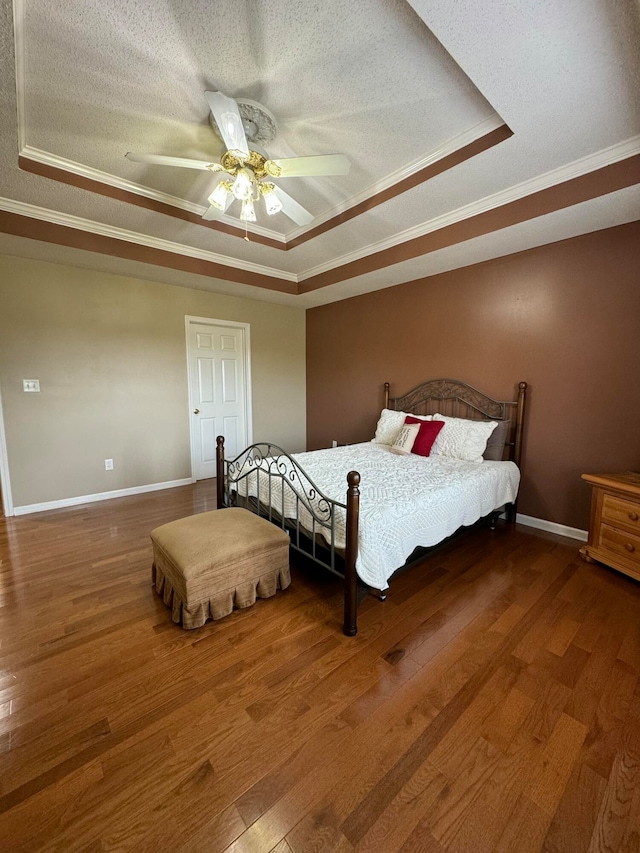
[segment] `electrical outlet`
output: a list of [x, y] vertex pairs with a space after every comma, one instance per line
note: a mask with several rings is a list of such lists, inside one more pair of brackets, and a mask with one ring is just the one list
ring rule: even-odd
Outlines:
[[337, 440], [333, 440], [332, 443], [332, 447], [335, 448], [338, 446], [338, 442]]
[[105, 470], [113, 470], [114, 466], [113, 459], [105, 459]]

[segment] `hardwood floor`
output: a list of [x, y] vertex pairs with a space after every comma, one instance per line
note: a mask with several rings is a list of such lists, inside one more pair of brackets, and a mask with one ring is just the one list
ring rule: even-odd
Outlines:
[[640, 584], [601, 566], [581, 563], [577, 543], [522, 528], [473, 531], [398, 577], [385, 604], [370, 598], [361, 605], [358, 637], [343, 637], [339, 582], [294, 564], [292, 587], [273, 598], [189, 633], [176, 626], [150, 584], [150, 530], [157, 524], [215, 506], [213, 482], [0, 521], [0, 849], [4, 851], [229, 851], [247, 853], [331, 851], [506, 853], [638, 853], [640, 845]]

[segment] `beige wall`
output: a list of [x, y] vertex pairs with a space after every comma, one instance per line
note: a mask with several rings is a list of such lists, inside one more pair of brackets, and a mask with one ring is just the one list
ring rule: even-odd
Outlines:
[[640, 359], [640, 222], [634, 222], [307, 311], [307, 350], [308, 442], [310, 449], [329, 445], [333, 438], [345, 443], [370, 439], [381, 407], [383, 382], [390, 381], [392, 395], [402, 395], [427, 378], [460, 378], [500, 399], [514, 399], [517, 381], [526, 380], [530, 386], [519, 511], [523, 514], [582, 529], [588, 527], [590, 492], [580, 475], [585, 472], [640, 470], [640, 399], [636, 369]]
[[[0, 255], [0, 381], [14, 506], [21, 506], [187, 478], [191, 475], [185, 331], [185, 315], [250, 323], [254, 440], [270, 439], [295, 452], [305, 448], [305, 318], [303, 310], [31, 260]], [[22, 379], [40, 379], [41, 393], [23, 393]], [[114, 458], [114, 471], [104, 471], [104, 458]]]

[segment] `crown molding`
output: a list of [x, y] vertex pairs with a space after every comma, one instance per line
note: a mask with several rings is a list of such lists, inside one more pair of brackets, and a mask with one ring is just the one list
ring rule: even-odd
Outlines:
[[298, 278], [295, 273], [248, 262], [178, 243], [146, 235], [45, 208], [5, 198], [0, 198], [0, 210], [66, 227], [155, 249], [193, 258], [290, 282], [297, 283]]
[[[27, 145], [26, 113], [24, 99], [25, 94], [24, 45], [24, 0], [13, 0], [15, 37], [17, 112], [19, 156], [48, 167], [54, 168], [126, 192], [200, 216], [206, 211], [205, 207], [133, 182], [34, 147]], [[496, 112], [486, 119], [447, 141], [426, 155], [404, 166], [317, 217], [308, 225], [283, 234], [255, 224], [245, 224], [249, 232], [280, 243], [284, 249], [287, 243], [306, 234], [362, 203], [370, 199], [504, 125], [502, 118]], [[235, 229], [239, 227], [237, 219], [221, 214], [216, 220]]]
[[[25, 107], [24, 22], [25, 0], [13, 0], [14, 40], [15, 53], [18, 147], [19, 155], [44, 165], [55, 168], [162, 203], [202, 216], [207, 208], [135, 183], [33, 147], [27, 144], [26, 114]], [[269, 229], [247, 223], [247, 231], [284, 244], [286, 240], [284, 235]], [[238, 221], [232, 217], [221, 215], [218, 220], [234, 228], [239, 228]]]
[[380, 252], [456, 223], [476, 216], [584, 175], [636, 155], [640, 153], [640, 134], [627, 140], [531, 179], [435, 218], [399, 233], [388, 239], [369, 244], [362, 248], [301, 272], [298, 277], [300, 282], [376, 253]]
[[[183, 210], [198, 216], [202, 216], [208, 208], [201, 205], [153, 189], [51, 153], [25, 144], [20, 151], [20, 156], [43, 165], [74, 174], [87, 179], [93, 181], [164, 204]], [[255, 224], [249, 224], [247, 230], [251, 233], [263, 236], [284, 244], [286, 239], [282, 234]], [[236, 228], [242, 227], [237, 219], [221, 214], [216, 221], [222, 222]]]
[[[248, 224], [248, 231], [279, 243], [284, 246], [363, 203], [396, 186], [419, 172], [457, 152], [505, 125], [499, 114], [495, 114], [464, 132], [450, 139], [428, 154], [399, 169], [316, 217], [309, 225], [292, 230], [285, 235], [256, 224]], [[48, 167], [70, 173], [95, 182], [200, 216], [206, 211], [206, 207], [125, 179], [29, 145], [25, 142], [20, 146], [19, 156]], [[238, 228], [239, 224], [236, 218], [221, 214], [216, 221]], [[19, 137], [23, 139], [26, 135], [24, 124], [24, 107], [19, 110]]]
[[197, 259], [295, 284], [299, 293], [305, 293], [306, 289], [299, 290], [300, 284], [313, 277], [328, 273], [346, 265], [463, 221], [474, 218], [497, 208], [503, 207], [538, 192], [560, 185], [634, 157], [640, 154], [640, 134], [628, 140], [508, 189], [429, 221], [386, 240], [370, 244], [362, 249], [336, 258], [329, 262], [309, 269], [300, 274], [235, 259], [216, 253], [157, 238], [10, 199], [0, 199], [0, 210], [99, 235], [129, 242], [150, 248]]
[[355, 195], [336, 205], [328, 211], [316, 217], [310, 225], [298, 228], [288, 233], [286, 241], [290, 242], [316, 228], [320, 225], [338, 216], [389, 189], [424, 169], [457, 152], [495, 130], [505, 125], [504, 120], [495, 112], [486, 119], [458, 135], [451, 138], [428, 154], [404, 166], [381, 179]]
[[[205, 207], [101, 171], [40, 149], [27, 145], [27, 137], [25, 103], [24, 50], [24, 0], [13, 0], [15, 37], [17, 112], [19, 155], [40, 164], [74, 174], [84, 178], [201, 216], [206, 211]], [[286, 235], [255, 224], [247, 224], [247, 231], [285, 245], [286, 244], [364, 202], [498, 128], [504, 124], [500, 116], [496, 113], [446, 142], [426, 155], [404, 166], [360, 192], [315, 218], [310, 225], [295, 229]], [[234, 228], [239, 228], [237, 219], [222, 214], [215, 220]]]
[[[268, 267], [230, 259], [225, 256], [109, 226], [35, 206], [8, 200], [0, 200], [0, 209], [93, 233], [112, 237], [145, 246], [205, 260], [292, 282], [301, 282], [372, 254], [377, 253], [483, 213], [640, 153], [640, 134], [630, 139], [470, 204], [375, 243], [306, 270], [298, 275]], [[204, 211], [202, 206], [150, 189], [26, 145], [24, 42], [24, 0], [13, 0], [18, 134], [19, 150], [22, 156], [45, 165], [61, 169], [201, 216]], [[263, 235], [286, 246], [287, 242], [402, 180], [503, 124], [502, 119], [495, 114], [424, 157], [390, 175], [317, 218], [312, 225], [296, 229], [285, 238], [282, 234], [255, 225], [248, 229], [253, 233]], [[222, 216], [219, 221], [237, 227], [237, 220]]]
[[67, 159], [43, 150], [25, 144], [20, 151], [20, 156], [42, 164], [73, 173], [85, 178], [115, 187], [138, 195], [142, 195], [201, 216], [206, 209], [202, 206], [174, 196], [142, 186], [133, 182]]

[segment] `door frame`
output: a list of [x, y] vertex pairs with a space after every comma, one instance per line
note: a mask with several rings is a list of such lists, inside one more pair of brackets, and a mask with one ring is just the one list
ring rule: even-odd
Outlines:
[[10, 480], [8, 461], [8, 454], [6, 442], [6, 437], [2, 404], [1, 389], [0, 392], [0, 484], [2, 500], [2, 508], [5, 517], [9, 517], [14, 515], [14, 510]]
[[191, 477], [192, 482], [196, 482], [195, 472], [196, 468], [195, 447], [196, 442], [195, 429], [195, 420], [192, 415], [195, 403], [192, 399], [191, 376], [192, 362], [190, 348], [190, 324], [195, 323], [203, 325], [222, 326], [237, 328], [243, 332], [243, 353], [245, 405], [245, 421], [247, 429], [247, 446], [253, 443], [252, 403], [251, 364], [250, 329], [250, 323], [185, 315], [185, 336], [187, 359], [187, 383], [189, 407], [189, 429], [190, 443]]

